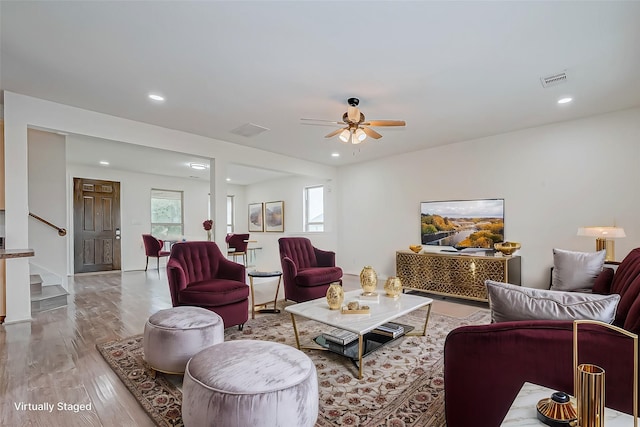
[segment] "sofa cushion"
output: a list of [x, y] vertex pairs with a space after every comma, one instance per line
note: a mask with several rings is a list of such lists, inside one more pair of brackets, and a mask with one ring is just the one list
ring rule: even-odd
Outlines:
[[606, 267], [608, 268], [603, 268], [602, 272], [595, 279], [592, 291], [595, 294], [607, 295], [611, 293], [611, 286], [614, 275], [614, 269]]
[[553, 270], [551, 290], [558, 291], [572, 291], [588, 289], [592, 289], [596, 278], [602, 270], [606, 253], [605, 250], [594, 252], [577, 252], [558, 249], [553, 249], [554, 266]]
[[295, 278], [296, 284], [300, 286], [308, 286], [306, 287], [324, 285], [341, 279], [343, 275], [342, 269], [339, 267], [317, 267], [311, 268], [299, 269]]
[[211, 279], [189, 284], [189, 286], [179, 292], [178, 296], [180, 304], [185, 305], [191, 304], [196, 306], [205, 307], [213, 307], [230, 304], [248, 299], [249, 293], [249, 286], [241, 282], [224, 279]]
[[487, 280], [485, 283], [488, 293], [492, 322], [499, 322], [523, 320], [574, 320], [578, 319], [597, 320], [609, 323], [613, 322], [620, 296], [616, 294], [606, 295], [587, 294], [571, 292], [562, 292], [529, 288]]

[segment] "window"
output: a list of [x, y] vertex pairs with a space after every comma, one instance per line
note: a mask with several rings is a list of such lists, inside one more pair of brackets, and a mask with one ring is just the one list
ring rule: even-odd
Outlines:
[[232, 195], [227, 195], [227, 233], [232, 233], [234, 230], [234, 196]]
[[304, 229], [308, 232], [320, 232], [324, 231], [324, 205], [323, 200], [324, 188], [321, 184], [320, 186], [305, 187], [304, 192]]
[[151, 189], [151, 234], [157, 237], [178, 236], [182, 236], [184, 228], [183, 219], [183, 191], [178, 191]]

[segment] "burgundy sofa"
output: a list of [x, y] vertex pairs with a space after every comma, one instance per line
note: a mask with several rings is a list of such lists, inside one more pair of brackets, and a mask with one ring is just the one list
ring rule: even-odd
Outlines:
[[248, 304], [249, 288], [246, 282], [244, 265], [228, 260], [222, 253], [216, 243], [205, 241], [176, 243], [172, 246], [171, 255], [167, 264], [167, 274], [173, 306], [197, 306], [213, 311], [222, 317], [225, 328], [236, 325], [242, 330], [243, 325], [248, 319]]
[[285, 295], [285, 299], [297, 302], [301, 302], [324, 297], [330, 284], [334, 282], [341, 282], [343, 274], [341, 267], [335, 267], [335, 253], [318, 249], [314, 247], [309, 239], [300, 237], [278, 239], [283, 276]]
[[[530, 382], [573, 394], [573, 324], [569, 321], [536, 320], [508, 322], [460, 327], [452, 331], [446, 338], [444, 351], [445, 413], [448, 427], [484, 426], [488, 427], [499, 426], [524, 382]], [[632, 414], [633, 360], [632, 341], [628, 338], [600, 327], [589, 325], [581, 325], [579, 331], [579, 363], [591, 363], [603, 367], [606, 373], [606, 405], [611, 408]], [[613, 275], [610, 270], [603, 273], [613, 280], [598, 280], [598, 288], [594, 287], [594, 292], [605, 294], [617, 293], [621, 295], [614, 324], [636, 334], [640, 334], [640, 247], [630, 252]]]

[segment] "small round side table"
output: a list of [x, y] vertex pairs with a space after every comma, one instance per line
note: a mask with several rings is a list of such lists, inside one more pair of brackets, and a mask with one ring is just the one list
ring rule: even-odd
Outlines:
[[252, 271], [248, 273], [250, 284], [251, 297], [252, 305], [252, 319], [255, 319], [255, 306], [265, 306], [271, 303], [270, 301], [266, 303], [260, 303], [256, 304], [254, 296], [254, 277], [263, 278], [278, 277], [278, 282], [273, 303], [273, 309], [264, 309], [256, 310], [260, 313], [280, 313], [280, 310], [276, 308], [277, 299], [279, 291], [281, 281], [282, 277], [282, 272], [278, 271], [265, 272], [257, 271]]

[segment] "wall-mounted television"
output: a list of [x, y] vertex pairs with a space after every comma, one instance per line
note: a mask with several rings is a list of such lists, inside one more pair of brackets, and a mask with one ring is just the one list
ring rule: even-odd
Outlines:
[[457, 249], [472, 248], [482, 248], [493, 249], [495, 243], [504, 241], [504, 199], [480, 199], [478, 200], [461, 200], [421, 202], [421, 221], [420, 225], [421, 241], [423, 245], [451, 246]]

